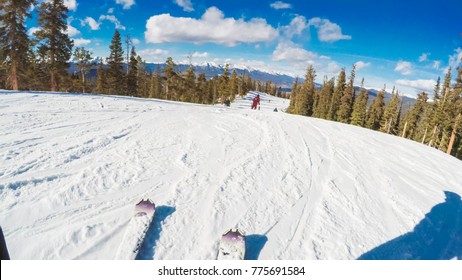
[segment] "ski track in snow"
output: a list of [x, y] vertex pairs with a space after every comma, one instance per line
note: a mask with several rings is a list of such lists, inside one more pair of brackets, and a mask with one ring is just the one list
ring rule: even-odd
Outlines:
[[[262, 94], [261, 110], [249, 110], [252, 94], [236, 101], [228, 108], [218, 105], [212, 106], [112, 96], [76, 94], [30, 93], [0, 91], [0, 222], [5, 233], [11, 257], [15, 259], [113, 259], [136, 203], [143, 198], [151, 198], [162, 210], [148, 232], [141, 256], [148, 259], [215, 259], [221, 235], [230, 228], [238, 228], [251, 237], [250, 255], [263, 259], [354, 259], [395, 238], [411, 231], [437, 205], [444, 202], [445, 191], [462, 194], [461, 161], [415, 142], [356, 127], [282, 113], [290, 101]], [[461, 235], [457, 224], [451, 232], [452, 236]], [[446, 245], [462, 248], [457, 240]]]

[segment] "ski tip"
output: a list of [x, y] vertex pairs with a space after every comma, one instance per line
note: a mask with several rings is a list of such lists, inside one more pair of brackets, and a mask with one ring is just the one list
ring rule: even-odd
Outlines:
[[155, 203], [148, 198], [145, 198], [138, 202], [135, 207], [137, 211], [138, 210], [154, 210], [155, 208]]
[[230, 229], [223, 234], [223, 236], [240, 236], [244, 237], [245, 235], [246, 234], [242, 231], [236, 228], [232, 228]]

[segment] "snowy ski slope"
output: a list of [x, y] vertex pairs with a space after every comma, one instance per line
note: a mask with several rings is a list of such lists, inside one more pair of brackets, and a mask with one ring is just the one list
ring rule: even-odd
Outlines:
[[121, 241], [135, 204], [142, 198], [150, 198], [157, 204], [156, 213], [138, 258], [143, 259], [215, 259], [221, 235], [231, 228], [238, 228], [247, 233], [247, 259], [355, 259], [359, 258], [446, 259], [462, 258], [462, 162], [441, 152], [418, 143], [362, 128], [311, 118], [286, 114], [280, 110], [288, 107], [288, 100], [262, 95], [261, 110], [250, 110], [252, 93], [227, 108], [220, 105], [212, 106], [114, 96], [0, 91], [0, 224], [3, 228], [12, 259], [113, 259]]

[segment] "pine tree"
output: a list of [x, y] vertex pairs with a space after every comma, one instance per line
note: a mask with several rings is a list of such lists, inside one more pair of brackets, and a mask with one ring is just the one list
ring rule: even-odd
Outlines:
[[299, 89], [298, 77], [297, 77], [294, 82], [290, 95], [290, 102], [288, 110], [289, 113], [295, 114], [295, 106], [297, 95], [297, 93]]
[[106, 75], [104, 68], [103, 62], [101, 59], [98, 65], [97, 71], [97, 75], [96, 86], [95, 92], [99, 94], [103, 94], [107, 92], [107, 88]]
[[428, 95], [423, 92], [418, 94], [416, 103], [414, 104], [412, 108], [407, 114], [404, 118], [403, 125], [401, 129], [401, 136], [407, 138], [414, 139], [417, 125], [421, 117], [424, 114], [428, 98]]
[[316, 93], [315, 84], [316, 71], [312, 65], [310, 65], [307, 70], [305, 76], [305, 80], [302, 84], [297, 94], [298, 95], [295, 106], [296, 113], [301, 115], [312, 116], [314, 109], [314, 98]]
[[196, 86], [196, 79], [195, 70], [194, 68], [191, 64], [188, 69], [184, 78], [186, 88], [182, 91], [182, 96], [180, 99], [181, 101], [198, 103], [198, 96]]
[[334, 92], [332, 98], [330, 102], [329, 111], [327, 117], [328, 120], [336, 121], [337, 119], [337, 115], [338, 109], [340, 106], [341, 97], [342, 97], [345, 90], [346, 84], [346, 77], [345, 70], [343, 67], [340, 73], [337, 80], [337, 84], [334, 90]]
[[198, 92], [198, 98], [197, 102], [202, 104], [207, 103], [206, 92], [207, 94], [207, 81], [206, 76], [204, 72], [203, 72], [201, 73], [200, 73], [197, 80], [198, 80], [197, 90]]
[[229, 86], [230, 100], [233, 101], [238, 93], [238, 83], [239, 83], [237, 74], [235, 70], [234, 69], [229, 80]]
[[226, 64], [222, 75], [219, 78], [219, 83], [218, 92], [220, 96], [221, 100], [222, 104], [226, 98], [230, 96], [229, 79], [229, 66], [230, 65]]
[[399, 110], [399, 106], [401, 99], [399, 96], [398, 92], [397, 92], [393, 89], [392, 93], [392, 97], [389, 103], [386, 105], [382, 118], [380, 122], [380, 131], [390, 134], [390, 133], [394, 133], [393, 128], [395, 128], [398, 122]]
[[94, 64], [90, 61], [93, 59], [91, 52], [87, 50], [83, 47], [80, 47], [76, 48], [73, 55], [77, 60], [76, 64], [79, 70], [82, 86], [82, 92], [85, 93], [86, 91], [86, 82], [85, 78], [87, 74], [90, 70], [93, 65]]
[[31, 42], [28, 37], [25, 25], [26, 18], [32, 17], [28, 11], [31, 5], [37, 2], [34, 0], [4, 0], [0, 2], [0, 30], [0, 45], [2, 45], [0, 57], [2, 62], [8, 62], [3, 72], [6, 72], [8, 77], [4, 82], [8, 81], [14, 91], [21, 88], [21, 76], [26, 70], [26, 65], [29, 51], [31, 46]]
[[355, 96], [354, 82], [355, 76], [355, 65], [353, 65], [349, 79], [349, 82], [341, 98], [340, 102], [340, 106], [337, 113], [337, 120], [340, 122], [345, 123], [349, 123], [353, 109], [354, 102]]
[[356, 99], [354, 103], [352, 115], [351, 120], [351, 124], [354, 125], [364, 127], [367, 116], [367, 108], [368, 94], [364, 87], [364, 77], [361, 82], [361, 88], [357, 98]]
[[60, 76], [64, 76], [67, 75], [68, 62], [72, 53], [73, 42], [67, 33], [67, 18], [68, 8], [64, 5], [63, 0], [52, 0], [41, 3], [38, 12], [38, 23], [41, 29], [35, 33], [36, 37], [42, 42], [39, 47], [42, 51], [46, 52], [49, 58], [50, 88], [52, 92], [58, 90]]
[[132, 96], [139, 97], [138, 90], [138, 62], [136, 58], [136, 52], [134, 47], [132, 47], [130, 54], [129, 60], [128, 71], [126, 80], [127, 84], [127, 88], [126, 92], [127, 94]]
[[137, 76], [138, 87], [137, 85], [138, 91], [138, 96], [145, 98], [149, 97], [149, 85], [148, 78], [149, 76], [146, 71], [147, 67], [146, 61], [144, 61], [139, 54], [136, 58], [138, 67]]
[[369, 108], [367, 117], [365, 127], [370, 129], [377, 130], [380, 128], [380, 121], [381, 121], [384, 110], [385, 102], [384, 104], [384, 99], [385, 89], [384, 89], [379, 92], [379, 93]]
[[123, 68], [123, 51], [121, 39], [119, 31], [115, 29], [115, 32], [111, 41], [110, 50], [110, 54], [107, 60], [108, 67], [106, 76], [107, 80], [108, 92], [112, 94], [120, 95], [125, 93], [124, 77]]
[[165, 84], [165, 99], [178, 101], [178, 97], [179, 79], [178, 74], [175, 72], [174, 67], [175, 69], [175, 64], [172, 58], [168, 57], [166, 61], [166, 66], [163, 70], [166, 79]]
[[315, 109], [313, 116], [319, 118], [321, 118], [326, 119], [329, 111], [330, 101], [334, 91], [335, 81], [334, 77], [328, 81], [325, 78], [323, 85], [319, 94], [319, 96]]

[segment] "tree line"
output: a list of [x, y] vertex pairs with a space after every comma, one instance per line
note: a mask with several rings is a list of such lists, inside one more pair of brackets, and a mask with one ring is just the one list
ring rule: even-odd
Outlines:
[[355, 77], [355, 68], [353, 64], [348, 81], [343, 67], [337, 78], [325, 79], [321, 88], [316, 88], [315, 83], [316, 72], [312, 65], [308, 67], [303, 83], [299, 83], [297, 78], [293, 86], [290, 100], [289, 113], [325, 119], [363, 127], [411, 139], [435, 148], [462, 159], [462, 67], [458, 67], [456, 80], [451, 82], [452, 72], [451, 68], [447, 72], [442, 83], [438, 77], [433, 94], [433, 99], [429, 100], [429, 94], [424, 92], [418, 93], [416, 103], [404, 111], [402, 99], [398, 92], [393, 88], [391, 100], [386, 104], [385, 99], [385, 88], [381, 90], [372, 102], [368, 102], [369, 95], [364, 87], [364, 79], [362, 79], [359, 92], [356, 92], [354, 85]]

